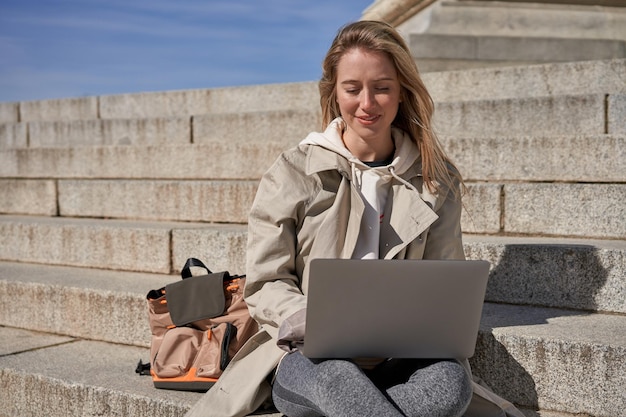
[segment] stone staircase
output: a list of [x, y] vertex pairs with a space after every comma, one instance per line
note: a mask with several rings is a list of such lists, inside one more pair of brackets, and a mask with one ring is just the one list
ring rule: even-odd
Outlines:
[[[259, 177], [281, 150], [297, 144], [309, 130], [319, 130], [320, 118], [316, 83], [289, 84], [77, 98], [0, 104], [0, 416], [182, 416], [201, 394], [153, 389], [150, 378], [134, 374], [136, 362], [148, 359], [149, 334], [145, 301], [147, 291], [173, 281], [188, 256], [201, 258], [214, 270], [244, 271], [247, 214]], [[423, 77], [436, 102], [436, 125], [443, 143], [469, 184], [462, 221], [467, 257], [493, 263], [476, 354], [472, 360], [473, 370], [500, 394], [519, 405], [528, 417], [623, 416], [626, 408], [626, 59], [427, 73]]]
[[412, 3], [433, 3], [397, 26], [405, 34], [412, 52], [422, 71], [438, 71], [479, 67], [495, 67], [555, 62], [567, 62], [626, 58], [626, 2], [622, 0], [599, 1], [595, 0], [443, 0], [432, 2], [426, 0], [416, 1]]

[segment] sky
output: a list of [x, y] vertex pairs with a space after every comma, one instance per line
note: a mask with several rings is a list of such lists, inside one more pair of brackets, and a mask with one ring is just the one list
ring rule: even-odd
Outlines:
[[0, 0], [0, 102], [8, 102], [154, 91], [178, 90], [318, 80], [321, 73], [321, 62], [336, 32], [342, 25], [359, 19], [362, 13], [375, 0]]

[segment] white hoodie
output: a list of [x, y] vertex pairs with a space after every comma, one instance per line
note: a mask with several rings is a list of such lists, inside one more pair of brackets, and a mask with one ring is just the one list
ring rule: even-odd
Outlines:
[[355, 259], [378, 259], [379, 255], [380, 226], [392, 178], [394, 177], [414, 189], [414, 187], [398, 177], [416, 162], [419, 156], [419, 149], [406, 133], [396, 128], [392, 128], [392, 136], [395, 146], [395, 152], [391, 163], [387, 166], [371, 167], [361, 161], [346, 148], [341, 136], [345, 128], [345, 122], [340, 118], [334, 119], [323, 133], [310, 133], [300, 144], [317, 145], [334, 152], [348, 160], [352, 168], [352, 186], [356, 188], [365, 203], [365, 212], [362, 220], [358, 243], [352, 256]]

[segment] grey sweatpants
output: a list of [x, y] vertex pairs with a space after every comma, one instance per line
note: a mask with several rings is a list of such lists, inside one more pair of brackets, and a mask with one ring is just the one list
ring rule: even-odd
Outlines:
[[349, 360], [310, 360], [298, 352], [294, 352], [284, 357], [278, 369], [272, 391], [273, 400], [277, 410], [289, 417], [340, 417], [369, 416], [384, 417], [399, 416], [460, 417], [467, 407], [472, 395], [471, 381], [464, 368], [455, 360], [445, 360], [392, 359], [381, 364], [372, 370], [365, 372]]

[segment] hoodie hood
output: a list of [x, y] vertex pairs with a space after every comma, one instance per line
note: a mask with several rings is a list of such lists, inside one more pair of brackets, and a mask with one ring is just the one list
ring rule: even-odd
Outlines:
[[420, 156], [419, 150], [416, 145], [405, 132], [392, 126], [392, 136], [395, 146], [395, 152], [391, 163], [386, 167], [381, 167], [371, 168], [352, 154], [346, 147], [342, 139], [342, 135], [346, 127], [345, 123], [340, 116], [330, 123], [324, 132], [314, 132], [309, 134], [300, 144], [315, 145], [322, 147], [335, 153], [343, 157], [355, 168], [362, 170], [369, 170], [382, 171], [380, 174], [389, 172], [388, 167], [393, 167], [394, 172], [398, 175], [402, 174], [410, 168]]

